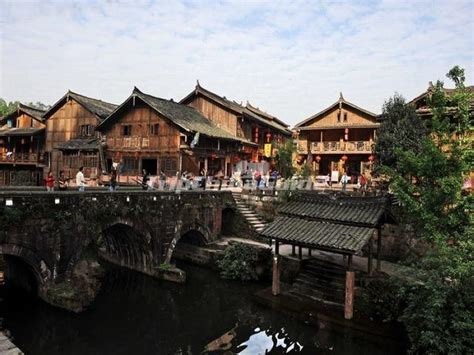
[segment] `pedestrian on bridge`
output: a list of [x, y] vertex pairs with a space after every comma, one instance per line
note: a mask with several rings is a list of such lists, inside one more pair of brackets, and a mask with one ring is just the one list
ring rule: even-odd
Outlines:
[[76, 175], [76, 184], [78, 187], [78, 191], [84, 192], [83, 191], [85, 190], [85, 186], [86, 184], [83, 172], [83, 168], [82, 165], [79, 169], [78, 173]]
[[45, 179], [45, 183], [47, 191], [52, 192], [54, 191], [54, 187], [55, 179], [53, 176], [53, 173], [50, 171], [49, 171], [47, 176]]

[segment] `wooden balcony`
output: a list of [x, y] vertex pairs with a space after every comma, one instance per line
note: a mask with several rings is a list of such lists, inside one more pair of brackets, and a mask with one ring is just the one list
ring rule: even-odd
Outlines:
[[372, 141], [328, 141], [324, 142], [311, 142], [310, 144], [311, 154], [355, 154], [359, 153], [364, 154], [368, 154], [372, 153]]
[[300, 154], [308, 154], [308, 141], [306, 140], [297, 140], [297, 153]]
[[14, 153], [8, 154], [4, 153], [0, 155], [0, 164], [36, 164], [41, 165], [46, 164], [45, 157], [43, 153], [37, 154], [39, 153]]

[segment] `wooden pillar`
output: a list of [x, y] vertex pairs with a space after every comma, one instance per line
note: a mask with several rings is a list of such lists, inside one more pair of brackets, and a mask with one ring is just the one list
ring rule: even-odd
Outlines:
[[273, 257], [273, 265], [272, 286], [272, 293], [275, 297], [276, 296], [280, 294], [280, 268], [281, 270], [280, 261], [280, 256], [276, 254]]
[[382, 228], [378, 227], [377, 232], [377, 263], [376, 267], [378, 272], [382, 271], [381, 270], [381, 256], [382, 238], [381, 229]]
[[297, 247], [299, 248], [298, 252], [298, 256], [301, 261], [302, 257], [302, 246]]
[[368, 263], [367, 265], [368, 271], [367, 271], [370, 277], [372, 275], [373, 267], [373, 237], [371, 237], [369, 241], [368, 250]]
[[296, 256], [296, 247], [293, 243], [292, 248], [292, 256]]
[[275, 254], [278, 255], [279, 255], [279, 241], [276, 240], [275, 243]]
[[346, 271], [346, 277], [345, 294], [345, 298], [344, 317], [349, 320], [352, 319], [353, 315], [353, 304], [354, 282], [355, 280], [354, 271]]
[[355, 278], [354, 271], [352, 271], [352, 255], [348, 255], [348, 269], [346, 272], [345, 296], [344, 318], [350, 320], [353, 316], [353, 306], [354, 288]]
[[312, 254], [312, 249], [310, 248], [308, 248], [308, 256], [311, 256]]

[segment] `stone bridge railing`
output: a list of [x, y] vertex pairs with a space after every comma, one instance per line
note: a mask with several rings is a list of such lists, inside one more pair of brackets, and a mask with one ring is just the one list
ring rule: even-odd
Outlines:
[[75, 191], [55, 192], [16, 190], [0, 190], [0, 254], [21, 259], [32, 271], [37, 283], [39, 296], [48, 302], [68, 309], [79, 310], [93, 299], [98, 289], [99, 268], [97, 261], [98, 254], [112, 262], [153, 276], [184, 281], [183, 273], [169, 266], [174, 248], [184, 234], [193, 232], [208, 243], [215, 241], [219, 236], [222, 226], [222, 211], [227, 207], [233, 207], [234, 202], [230, 192], [220, 191], [195, 191], [165, 192], [129, 190], [111, 192], [99, 191], [79, 192]]

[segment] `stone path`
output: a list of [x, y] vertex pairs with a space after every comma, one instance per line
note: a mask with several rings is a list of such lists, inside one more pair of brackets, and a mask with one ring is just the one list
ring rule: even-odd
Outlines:
[[238, 212], [242, 215], [250, 226], [258, 233], [262, 231], [266, 225], [266, 222], [253, 211], [241, 198], [240, 193], [233, 191], [232, 190], [232, 194], [236, 204]]
[[3, 332], [0, 331], [0, 354], [3, 355], [21, 355], [24, 353], [14, 345]]

